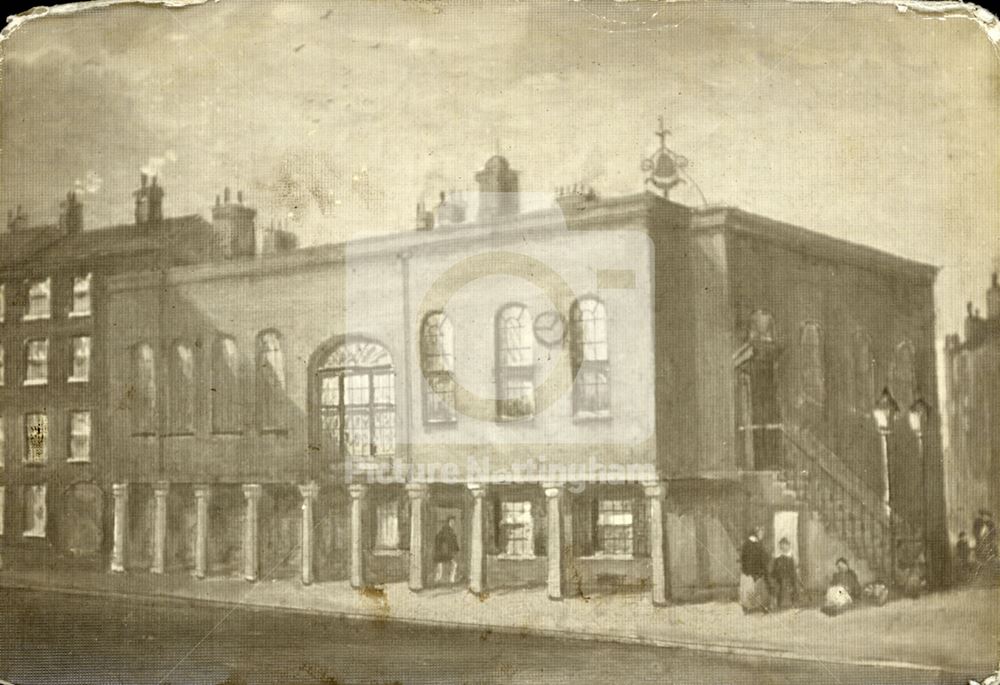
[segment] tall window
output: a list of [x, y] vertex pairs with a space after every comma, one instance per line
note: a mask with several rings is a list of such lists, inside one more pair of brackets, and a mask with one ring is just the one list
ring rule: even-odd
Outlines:
[[368, 342], [350, 342], [338, 346], [320, 363], [317, 372], [321, 428], [324, 447], [331, 456], [363, 463], [371, 459], [392, 456], [395, 451], [395, 378], [390, 355], [381, 345]]
[[26, 369], [24, 385], [33, 385], [46, 384], [48, 376], [48, 351], [49, 345], [47, 339], [33, 339], [26, 342]]
[[128, 394], [130, 410], [131, 431], [135, 435], [151, 435], [157, 433], [157, 405], [156, 364], [154, 352], [151, 346], [145, 343], [139, 343], [131, 349], [131, 381]]
[[194, 380], [194, 357], [192, 347], [185, 342], [177, 341], [171, 347], [169, 361], [169, 383], [168, 387], [170, 412], [170, 433], [175, 434], [193, 434], [194, 422], [195, 387]]
[[456, 421], [454, 365], [453, 328], [449, 318], [442, 312], [432, 312], [425, 317], [421, 329], [421, 364], [424, 380], [424, 393], [425, 423], [447, 423]]
[[89, 382], [90, 374], [91, 346], [91, 340], [90, 336], [77, 336], [72, 338], [72, 370], [69, 378], [69, 382]]
[[605, 416], [609, 414], [607, 321], [605, 305], [595, 297], [588, 297], [579, 300], [572, 306], [570, 314], [571, 357], [574, 382], [574, 413], [578, 416]]
[[0, 485], [0, 536], [4, 536], [4, 522], [6, 510], [5, 503], [5, 486]]
[[5, 284], [0, 284], [0, 323], [4, 322], [5, 314], [6, 297], [5, 294]]
[[70, 437], [69, 452], [69, 462], [89, 462], [91, 458], [91, 413], [87, 411], [77, 411], [69, 413], [69, 433]]
[[239, 433], [242, 428], [241, 396], [238, 378], [240, 362], [238, 350], [235, 340], [229, 337], [217, 337], [213, 344], [212, 355], [212, 425], [214, 433]]
[[400, 503], [398, 499], [379, 501], [376, 506], [376, 538], [375, 545], [377, 549], [391, 550], [398, 549], [400, 545]]
[[632, 556], [634, 552], [633, 504], [632, 500], [600, 500], [598, 506], [597, 530], [598, 534], [597, 549], [600, 553], [617, 556]]
[[530, 501], [502, 501], [501, 506], [501, 526], [504, 543], [504, 555], [512, 557], [522, 557], [529, 558], [534, 557], [534, 542], [532, 510]]
[[49, 438], [47, 414], [42, 413], [25, 414], [25, 443], [26, 447], [25, 462], [29, 464], [47, 464], [47, 450]]
[[532, 324], [530, 312], [526, 306], [514, 304], [501, 309], [496, 318], [497, 379], [498, 387], [498, 414], [501, 419], [531, 418], [535, 412], [534, 381], [534, 354]]
[[802, 325], [800, 333], [800, 385], [803, 399], [820, 406], [825, 404], [825, 376], [823, 352], [822, 330], [819, 323], [810, 321]]
[[257, 363], [256, 403], [259, 427], [261, 431], [280, 431], [286, 429], [285, 394], [286, 386], [285, 361], [281, 338], [277, 332], [270, 331], [259, 334], [257, 341], [256, 359]]
[[[6, 420], [4, 416], [0, 415], [0, 470], [5, 469], [6, 457]], [[0, 516], [2, 516], [2, 512], [0, 512]]]
[[968, 438], [973, 432], [974, 391], [973, 382], [973, 376], [970, 372], [968, 354], [961, 351], [955, 358], [955, 394], [957, 401], [958, 422], [962, 433]]
[[74, 278], [73, 287], [73, 297], [72, 308], [70, 312], [70, 316], [86, 316], [91, 314], [91, 291], [92, 275], [88, 273], [84, 276], [79, 276]]
[[908, 340], [897, 345], [894, 354], [890, 382], [891, 391], [899, 405], [904, 411], [909, 408], [914, 400], [916, 389], [915, 354], [913, 345]]
[[854, 334], [852, 350], [854, 405], [855, 410], [866, 415], [870, 411], [875, 398], [875, 360], [872, 353], [870, 337], [864, 331], [858, 330]]
[[3, 386], [5, 382], [5, 353], [4, 348], [2, 344], [0, 344], [0, 386]]
[[51, 313], [50, 286], [50, 278], [32, 281], [28, 284], [28, 300], [26, 313], [24, 318], [31, 319], [49, 318]]
[[47, 519], [47, 489], [45, 484], [24, 486], [23, 509], [24, 518], [22, 536], [27, 537], [42, 538], [46, 537]]

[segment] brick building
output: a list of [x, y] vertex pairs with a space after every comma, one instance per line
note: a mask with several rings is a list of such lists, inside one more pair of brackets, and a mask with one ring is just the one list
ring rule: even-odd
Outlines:
[[353, 585], [407, 580], [415, 591], [436, 582], [435, 539], [451, 518], [459, 542], [458, 573], [473, 591], [543, 583], [553, 598], [605, 589], [647, 588], [656, 602], [730, 593], [738, 580], [737, 548], [751, 523], [767, 524], [771, 537], [791, 538], [809, 584], [822, 587], [834, 559], [845, 553], [870, 577], [887, 573], [890, 528], [884, 501], [883, 453], [887, 455], [897, 538], [911, 539], [927, 521], [932, 580], [943, 578], [946, 560], [939, 437], [933, 416], [919, 446], [902, 413], [889, 428], [885, 453], [870, 412], [881, 388], [888, 386], [904, 408], [936, 386], [933, 340], [933, 268], [730, 208], [688, 209], [651, 192], [607, 200], [586, 192], [563, 195], [547, 211], [519, 212], [517, 174], [497, 156], [478, 175], [477, 218], [459, 196], [444, 197], [435, 213], [418, 206], [417, 230], [263, 256], [118, 275], [105, 282], [110, 354], [123, 362], [108, 366], [106, 480], [114, 486], [112, 569], [275, 577], [350, 579]]
[[[114, 274], [137, 269], [147, 274], [224, 255], [215, 236], [221, 232], [198, 215], [163, 217], [163, 188], [144, 174], [135, 193], [135, 223], [84, 230], [84, 206], [73, 192], [64, 200], [58, 224], [35, 226], [19, 212], [9, 217], [7, 231], [0, 234], [0, 466], [0, 529], [6, 552], [62, 564], [68, 559], [103, 565], [110, 551], [108, 544], [110, 489], [106, 474], [110, 462], [106, 383], [116, 359], [108, 353], [117, 334], [108, 317], [105, 283]], [[228, 210], [239, 216], [240, 208]]]
[[963, 338], [956, 334], [947, 337], [945, 348], [945, 383], [948, 406], [950, 452], [947, 462], [949, 532], [955, 535], [964, 530], [971, 536], [971, 525], [980, 510], [1000, 511], [1000, 286], [997, 275], [993, 273], [991, 287], [986, 291], [987, 309], [985, 318], [969, 302]]

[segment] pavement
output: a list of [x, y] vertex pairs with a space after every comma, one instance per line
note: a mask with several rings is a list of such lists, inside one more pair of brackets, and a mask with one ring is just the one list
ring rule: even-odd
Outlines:
[[881, 667], [929, 670], [980, 678], [996, 670], [1000, 657], [1000, 587], [970, 587], [894, 601], [882, 607], [859, 606], [837, 617], [826, 617], [816, 606], [763, 615], [745, 615], [735, 602], [715, 602], [654, 607], [647, 594], [609, 594], [550, 601], [543, 588], [498, 591], [478, 596], [461, 587], [432, 588], [413, 594], [403, 582], [354, 590], [346, 581], [316, 583], [306, 587], [295, 579], [264, 580], [252, 583], [234, 577], [197, 580], [181, 573], [158, 576], [143, 572], [115, 574], [84, 570], [16, 568], [0, 570], [0, 586], [86, 595], [140, 598], [161, 602], [217, 605], [398, 623], [474, 629], [485, 638], [493, 633], [547, 636], [678, 648], [725, 654]]

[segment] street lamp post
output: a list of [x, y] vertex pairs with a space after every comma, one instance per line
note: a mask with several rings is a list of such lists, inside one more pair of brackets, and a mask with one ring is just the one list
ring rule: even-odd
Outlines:
[[884, 488], [883, 493], [883, 506], [888, 518], [889, 530], [890, 561], [889, 582], [890, 586], [895, 586], [896, 568], [896, 547], [894, 518], [892, 512], [890, 496], [890, 476], [888, 438], [892, 430], [893, 422], [899, 411], [899, 406], [888, 387], [885, 387], [875, 403], [872, 411], [881, 439], [882, 472]]
[[927, 463], [924, 442], [924, 434], [926, 430], [931, 407], [919, 395], [908, 410], [908, 418], [911, 429], [917, 439], [918, 455], [921, 461], [923, 485], [923, 544], [925, 571], [929, 568], [929, 506], [927, 482]]

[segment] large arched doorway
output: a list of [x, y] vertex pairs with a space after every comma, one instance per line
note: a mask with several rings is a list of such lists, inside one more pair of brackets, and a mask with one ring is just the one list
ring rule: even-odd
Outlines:
[[64, 550], [73, 557], [88, 558], [97, 556], [102, 549], [103, 537], [103, 492], [96, 484], [83, 482], [70, 485], [65, 494], [61, 530]]

